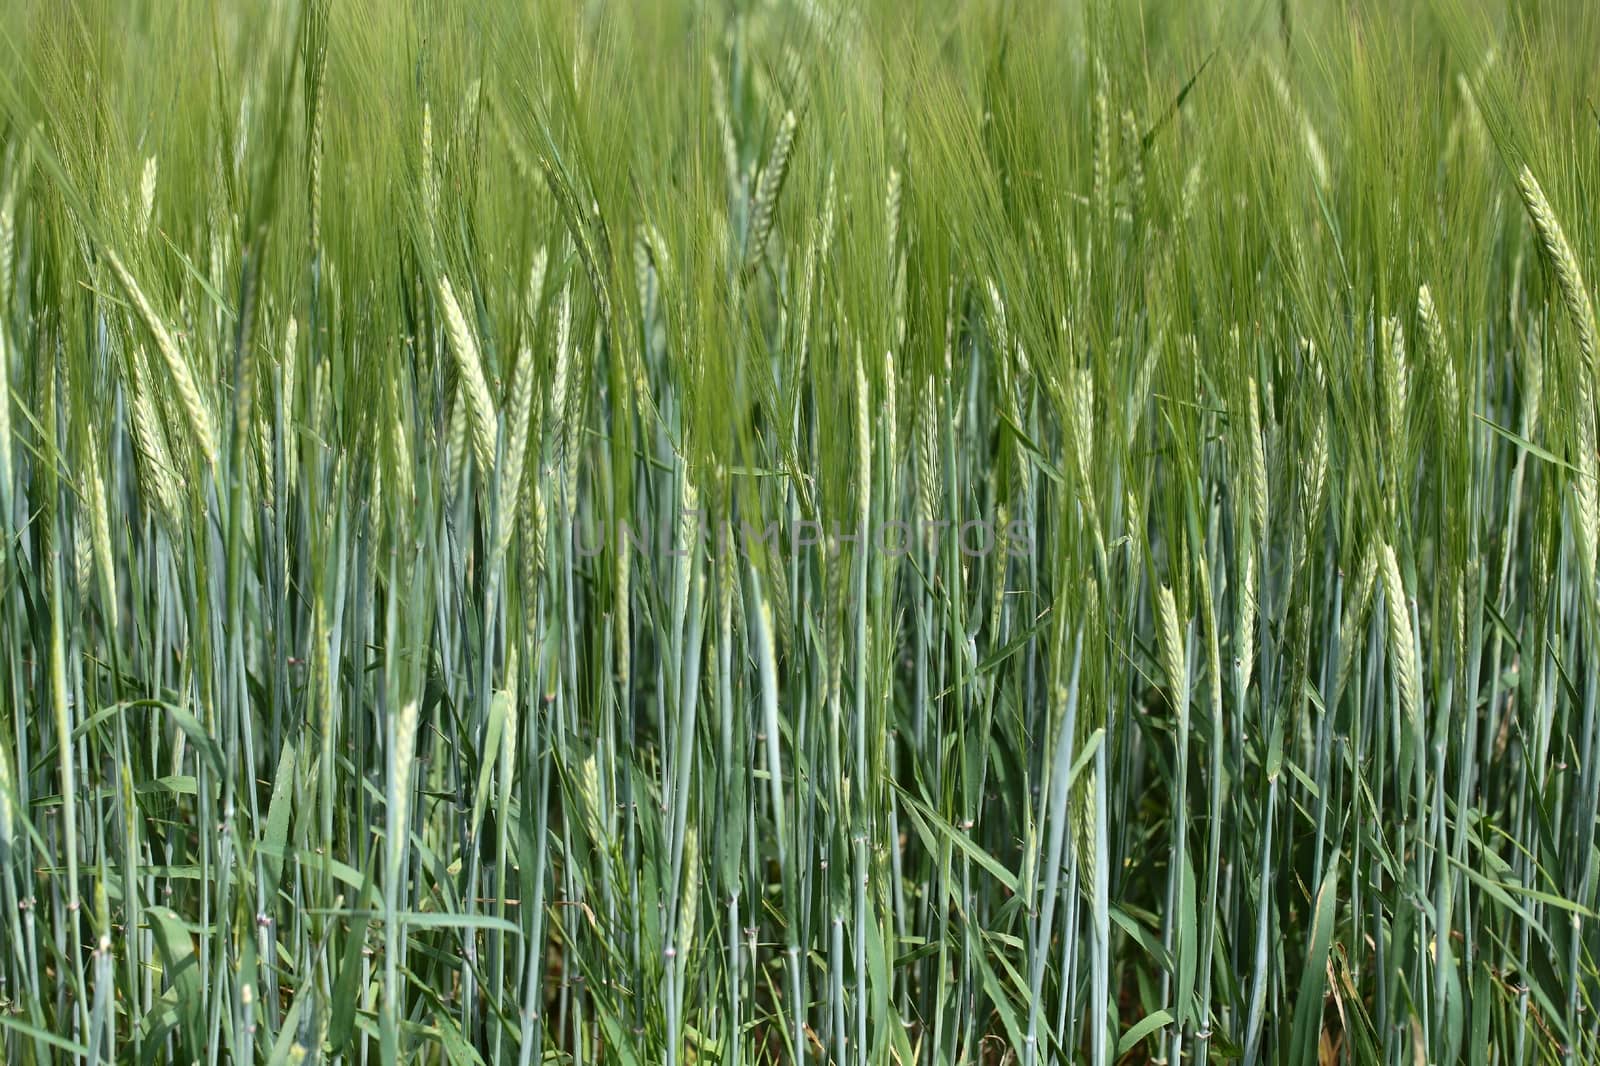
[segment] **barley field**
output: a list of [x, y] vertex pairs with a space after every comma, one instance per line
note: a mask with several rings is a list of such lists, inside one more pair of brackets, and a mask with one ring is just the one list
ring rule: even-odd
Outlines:
[[13, 0], [0, 11], [0, 1062], [602, 1064], [625, 1066], [1591, 1063], [1600, 1061], [1600, 352], [1592, 285], [1600, 280], [1600, 9], [1579, 0], [1013, 0], [277, 0]]

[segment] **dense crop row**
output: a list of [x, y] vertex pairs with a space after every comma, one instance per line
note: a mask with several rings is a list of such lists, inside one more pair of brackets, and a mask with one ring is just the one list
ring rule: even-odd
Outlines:
[[1600, 15], [1560, 0], [1488, 15], [1446, 3], [739, 3], [14, 2], [0, 21], [0, 1060], [640, 1063], [1591, 1062], [1600, 1057], [1600, 619], [1595, 264]]

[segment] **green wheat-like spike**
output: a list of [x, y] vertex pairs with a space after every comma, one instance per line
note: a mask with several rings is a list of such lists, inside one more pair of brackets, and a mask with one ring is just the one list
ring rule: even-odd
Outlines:
[[167, 370], [178, 402], [187, 422], [195, 446], [208, 465], [215, 466], [217, 459], [216, 433], [210, 410], [202, 395], [189, 363], [177, 346], [175, 339], [155, 311], [146, 295], [116, 255], [108, 250], [106, 260], [127, 295], [140, 321], [148, 332]]
[[485, 472], [493, 470], [498, 419], [493, 400], [484, 372], [480, 353], [476, 339], [466, 320], [449, 279], [441, 276], [438, 283], [438, 293], [450, 349], [455, 359], [459, 375], [462, 402], [470, 432], [472, 448], [480, 469]]

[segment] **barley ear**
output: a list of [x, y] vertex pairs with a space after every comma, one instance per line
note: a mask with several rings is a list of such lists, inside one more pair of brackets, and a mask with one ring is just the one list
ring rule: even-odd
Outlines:
[[13, 857], [16, 818], [13, 797], [15, 786], [12, 780], [12, 761], [4, 733], [0, 733], [0, 870], [9, 871]]
[[1255, 532], [1258, 537], [1265, 537], [1268, 520], [1268, 479], [1263, 432], [1256, 379], [1250, 378], [1248, 384], [1248, 409], [1250, 501]]
[[521, 533], [520, 579], [525, 610], [530, 608], [536, 593], [538, 579], [544, 568], [546, 515], [543, 497], [538, 481], [530, 470], [524, 473], [526, 483], [520, 497], [518, 521]]
[[487, 474], [493, 470], [497, 418], [492, 398], [483, 370], [479, 349], [448, 278], [441, 275], [438, 288], [449, 344], [456, 361], [459, 374], [459, 386], [463, 395], [473, 448], [480, 470]]
[[215, 467], [217, 459], [216, 435], [212, 419], [188, 362], [142, 290], [115, 254], [107, 250], [106, 259], [133, 305], [138, 317], [149, 332], [171, 376], [173, 386], [196, 446], [209, 466]]
[[859, 533], [865, 537], [869, 520], [872, 483], [870, 390], [858, 344], [854, 365], [855, 387], [855, 429], [857, 456], [857, 466]]
[[397, 714], [390, 717], [391, 731], [389, 737], [389, 794], [387, 798], [387, 812], [389, 851], [389, 876], [391, 883], [398, 878], [409, 832], [412, 773], [418, 724], [418, 703], [411, 699]]
[[1328, 419], [1326, 411], [1318, 410], [1313, 416], [1311, 436], [1306, 457], [1302, 459], [1304, 476], [1302, 482], [1304, 493], [1304, 519], [1308, 528], [1312, 527], [1320, 518], [1328, 465]]
[[425, 219], [431, 225], [437, 217], [438, 186], [434, 168], [433, 135], [433, 126], [430, 105], [424, 101], [423, 108], [420, 147], [421, 156], [420, 169]]
[[1518, 188], [1556, 277], [1561, 296], [1578, 338], [1582, 358], [1576, 380], [1576, 475], [1572, 482], [1582, 562], [1587, 578], [1593, 579], [1597, 543], [1600, 539], [1600, 506], [1596, 486], [1596, 429], [1595, 424], [1596, 324], [1593, 305], [1580, 270], [1579, 263], [1552, 208], [1530, 169], [1524, 164], [1518, 179]]
[[1527, 336], [1521, 347], [1522, 436], [1530, 440], [1534, 439], [1540, 422], [1544, 377], [1544, 365], [1542, 349], [1543, 332], [1539, 325], [1541, 320], [1535, 316], [1530, 326]]
[[127, 384], [130, 426], [135, 456], [135, 472], [145, 504], [165, 523], [176, 523], [182, 511], [181, 496], [166, 443], [162, 422], [149, 391], [147, 360], [143, 348], [135, 348], [131, 358], [131, 375]]
[[917, 476], [919, 516], [924, 530], [929, 530], [941, 505], [942, 473], [938, 450], [938, 402], [934, 380], [931, 376], [924, 385], [917, 437]]
[[[0, 295], [0, 481], [10, 486], [12, 474], [12, 439], [10, 369], [10, 352], [3, 310], [5, 301]], [[4, 516], [7, 521], [10, 516]]]
[[1187, 652], [1173, 592], [1170, 586], [1163, 585], [1157, 590], [1158, 640], [1163, 670], [1169, 691], [1169, 698], [1176, 710], [1187, 705], [1189, 680], [1188, 675]]
[[1393, 662], [1405, 722], [1414, 727], [1419, 723], [1420, 680], [1411, 623], [1404, 588], [1393, 548], [1386, 544], [1381, 549], [1384, 593], [1388, 622], [1389, 653]]
[[776, 204], [785, 180], [798, 122], [793, 110], [787, 112], [781, 122], [768, 160], [762, 171], [752, 203], [748, 232], [747, 259], [753, 263], [762, 257], [773, 223]]
[[6, 311], [10, 305], [14, 275], [15, 237], [15, 184], [8, 184], [4, 194], [0, 196], [0, 312]]
[[448, 465], [446, 470], [448, 494], [454, 496], [460, 492], [466, 472], [466, 462], [469, 450], [468, 437], [469, 416], [463, 390], [458, 383], [448, 417], [447, 436]]
[[141, 236], [147, 235], [153, 218], [154, 202], [157, 184], [158, 162], [154, 154], [145, 159], [141, 178], [139, 212], [136, 221], [136, 228]]
[[567, 435], [567, 404], [571, 370], [571, 299], [570, 286], [564, 286], [560, 298], [557, 320], [555, 363], [550, 393], [551, 411], [548, 425], [550, 437], [546, 461], [547, 471], [546, 483], [553, 479], [558, 480], [557, 506], [563, 508], [567, 505], [565, 480]]
[[1540, 239], [1540, 243], [1556, 274], [1561, 297], [1577, 333], [1586, 369], [1593, 373], [1597, 346], [1595, 313], [1577, 259], [1553, 210], [1529, 167], [1524, 165], [1518, 177], [1518, 188]]
[[1239, 689], [1247, 689], [1253, 674], [1257, 609], [1257, 573], [1253, 550], [1246, 544], [1243, 551], [1242, 568], [1242, 583], [1237, 595], [1236, 630], [1234, 636], [1235, 666], [1239, 676]]
[[1429, 286], [1425, 283], [1419, 288], [1418, 303], [1418, 315], [1428, 356], [1428, 364], [1432, 370], [1437, 389], [1438, 416], [1446, 454], [1454, 454], [1461, 432], [1459, 421], [1461, 396], [1459, 380], [1454, 362], [1450, 356], [1442, 324]]
[[95, 431], [91, 428], [87, 436], [88, 450], [88, 477], [85, 489], [89, 511], [92, 546], [104, 601], [103, 607], [108, 627], [114, 632], [118, 627], [118, 607], [107, 495]]
[[534, 392], [534, 360], [532, 350], [524, 344], [519, 351], [514, 371], [506, 424], [502, 429], [502, 465], [499, 472], [501, 493], [493, 555], [497, 561], [502, 557], [514, 529], [530, 427]]
[[1357, 652], [1365, 643], [1359, 632], [1365, 628], [1370, 608], [1378, 570], [1378, 555], [1369, 548], [1364, 555], [1354, 585], [1354, 595], [1344, 618], [1340, 657], [1336, 672], [1334, 691], [1334, 703], [1338, 702], [1347, 683]]

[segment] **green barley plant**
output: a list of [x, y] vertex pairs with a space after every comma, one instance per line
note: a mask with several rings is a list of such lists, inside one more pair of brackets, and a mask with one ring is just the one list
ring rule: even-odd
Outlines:
[[1595, 313], [1600, 11], [1580, 0], [896, 2], [11, 0], [0, 16], [0, 1062], [1064, 1066], [1079, 1063], [1563, 1065], [1600, 1061], [1600, 350]]

